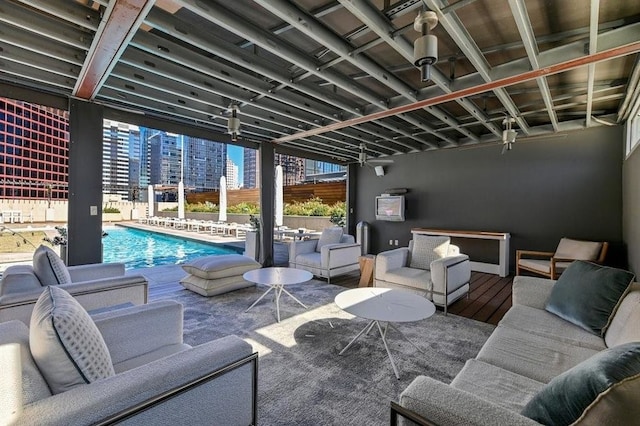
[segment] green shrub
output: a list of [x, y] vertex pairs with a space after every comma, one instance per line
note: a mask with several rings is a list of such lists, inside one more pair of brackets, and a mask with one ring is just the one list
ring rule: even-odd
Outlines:
[[303, 202], [294, 202], [285, 204], [284, 209], [284, 214], [287, 215], [310, 216], [329, 216], [331, 211], [331, 206], [324, 204], [320, 198], [315, 197]]
[[231, 206], [227, 207], [227, 212], [231, 214], [259, 214], [260, 210], [259, 206], [253, 203], [244, 202]]
[[118, 208], [114, 207], [106, 207], [103, 209], [103, 213], [121, 213], [121, 212]]

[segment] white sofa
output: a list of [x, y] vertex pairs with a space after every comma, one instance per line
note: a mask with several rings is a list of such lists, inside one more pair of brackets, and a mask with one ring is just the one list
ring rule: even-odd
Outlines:
[[209, 424], [242, 425], [255, 424], [257, 416], [257, 355], [249, 344], [236, 336], [228, 336], [193, 347], [183, 343], [183, 307], [175, 301], [163, 301], [116, 310], [92, 316], [106, 344], [115, 370], [115, 375], [77, 386], [53, 395], [49, 384], [32, 354], [30, 330], [21, 321], [0, 322], [0, 348], [16, 352], [10, 356], [3, 356], [0, 380], [0, 424], [53, 426], [111, 424], [143, 425], [180, 424], [200, 425]]
[[458, 246], [449, 244], [444, 257], [430, 262], [429, 269], [411, 267], [411, 260], [415, 241], [411, 240], [409, 246], [382, 252], [376, 256], [374, 278], [374, 285], [378, 287], [397, 288], [413, 291], [432, 300], [435, 305], [442, 306], [446, 315], [448, 305], [468, 294], [471, 269], [468, 255], [460, 254]]
[[[329, 283], [331, 278], [354, 271], [359, 270], [359, 258], [361, 254], [360, 244], [356, 244], [354, 236], [335, 231], [342, 228], [328, 228], [323, 231], [323, 235], [318, 239], [314, 239], [291, 242], [289, 249], [289, 267], [306, 270], [317, 276], [326, 278]], [[328, 233], [333, 233], [334, 242], [323, 243], [324, 238]]]
[[[542, 278], [519, 276], [513, 282], [513, 305], [475, 358], [467, 361], [464, 367], [449, 385], [424, 376], [417, 377], [400, 396], [400, 406], [392, 402], [392, 417], [399, 411], [409, 417], [417, 414], [416, 423], [451, 425], [536, 425], [540, 423], [520, 414], [526, 404], [552, 380], [563, 373], [593, 359], [596, 354], [602, 355], [607, 348], [617, 348], [640, 341], [640, 284], [632, 283], [629, 291], [619, 304], [603, 337], [591, 333], [547, 311], [545, 307], [556, 281]], [[588, 425], [611, 424], [628, 424], [628, 418], [640, 419], [640, 373], [634, 379], [624, 382], [629, 391], [626, 397], [598, 406], [599, 396], [589, 407], [575, 424]], [[616, 397], [612, 391], [609, 396]]]

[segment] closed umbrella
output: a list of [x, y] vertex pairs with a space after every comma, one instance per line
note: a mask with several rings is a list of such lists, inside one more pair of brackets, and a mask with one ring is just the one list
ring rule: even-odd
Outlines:
[[283, 206], [284, 202], [283, 197], [283, 174], [282, 165], [277, 165], [275, 172], [275, 225], [279, 227], [283, 225]]
[[178, 185], [178, 219], [184, 219], [185, 217], [185, 207], [184, 188], [184, 184], [181, 180]]
[[219, 222], [227, 222], [227, 189], [226, 180], [225, 176], [221, 176], [220, 181], [219, 207]]
[[149, 185], [148, 188], [148, 217], [153, 217], [154, 215], [154, 209], [155, 193], [153, 185]]

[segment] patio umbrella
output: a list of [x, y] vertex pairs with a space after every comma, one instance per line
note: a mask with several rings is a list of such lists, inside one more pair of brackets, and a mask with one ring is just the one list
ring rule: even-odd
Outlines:
[[184, 184], [181, 180], [178, 185], [178, 219], [184, 219], [185, 217], [185, 209], [184, 188]]
[[227, 222], [227, 192], [226, 177], [221, 175], [220, 182], [219, 207], [219, 217], [218, 222]]
[[284, 202], [283, 197], [283, 174], [282, 165], [277, 165], [275, 172], [275, 224], [278, 228], [283, 225], [283, 206]]
[[154, 209], [155, 193], [153, 185], [148, 185], [148, 217], [153, 217], [154, 215]]

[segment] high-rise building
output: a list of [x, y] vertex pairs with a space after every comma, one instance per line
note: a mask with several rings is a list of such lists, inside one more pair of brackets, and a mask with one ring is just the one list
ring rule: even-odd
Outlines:
[[209, 140], [187, 136], [182, 136], [182, 142], [184, 149], [184, 183], [187, 188], [200, 192], [205, 191], [210, 191], [219, 188], [220, 177], [224, 175], [225, 171], [225, 167], [228, 163], [227, 156], [226, 144]]
[[316, 182], [326, 180], [337, 180], [346, 178], [346, 174], [347, 170], [346, 166], [315, 160], [305, 159], [305, 181], [310, 182]]
[[29, 199], [51, 199], [64, 200], [68, 198], [68, 155], [69, 143], [68, 114], [64, 111], [23, 102], [0, 98], [0, 198]]
[[239, 187], [238, 181], [239, 175], [239, 168], [234, 162], [227, 158], [226, 163], [226, 179], [227, 189], [238, 189]]
[[257, 160], [257, 155], [258, 151], [254, 149], [248, 148], [243, 148], [243, 188], [257, 188], [260, 186], [259, 177], [260, 176], [259, 163]]
[[283, 182], [285, 186], [295, 185], [301, 183], [305, 180], [305, 160], [301, 158], [293, 156], [281, 154], [275, 154], [275, 165], [281, 165], [283, 170]]
[[103, 193], [119, 195], [121, 199], [127, 199], [130, 197], [131, 189], [129, 181], [130, 175], [130, 167], [129, 163], [130, 157], [130, 131], [134, 129], [137, 130], [137, 126], [133, 126], [128, 124], [108, 120], [104, 120], [103, 125], [103, 149], [102, 153], [103, 163], [102, 177]]

